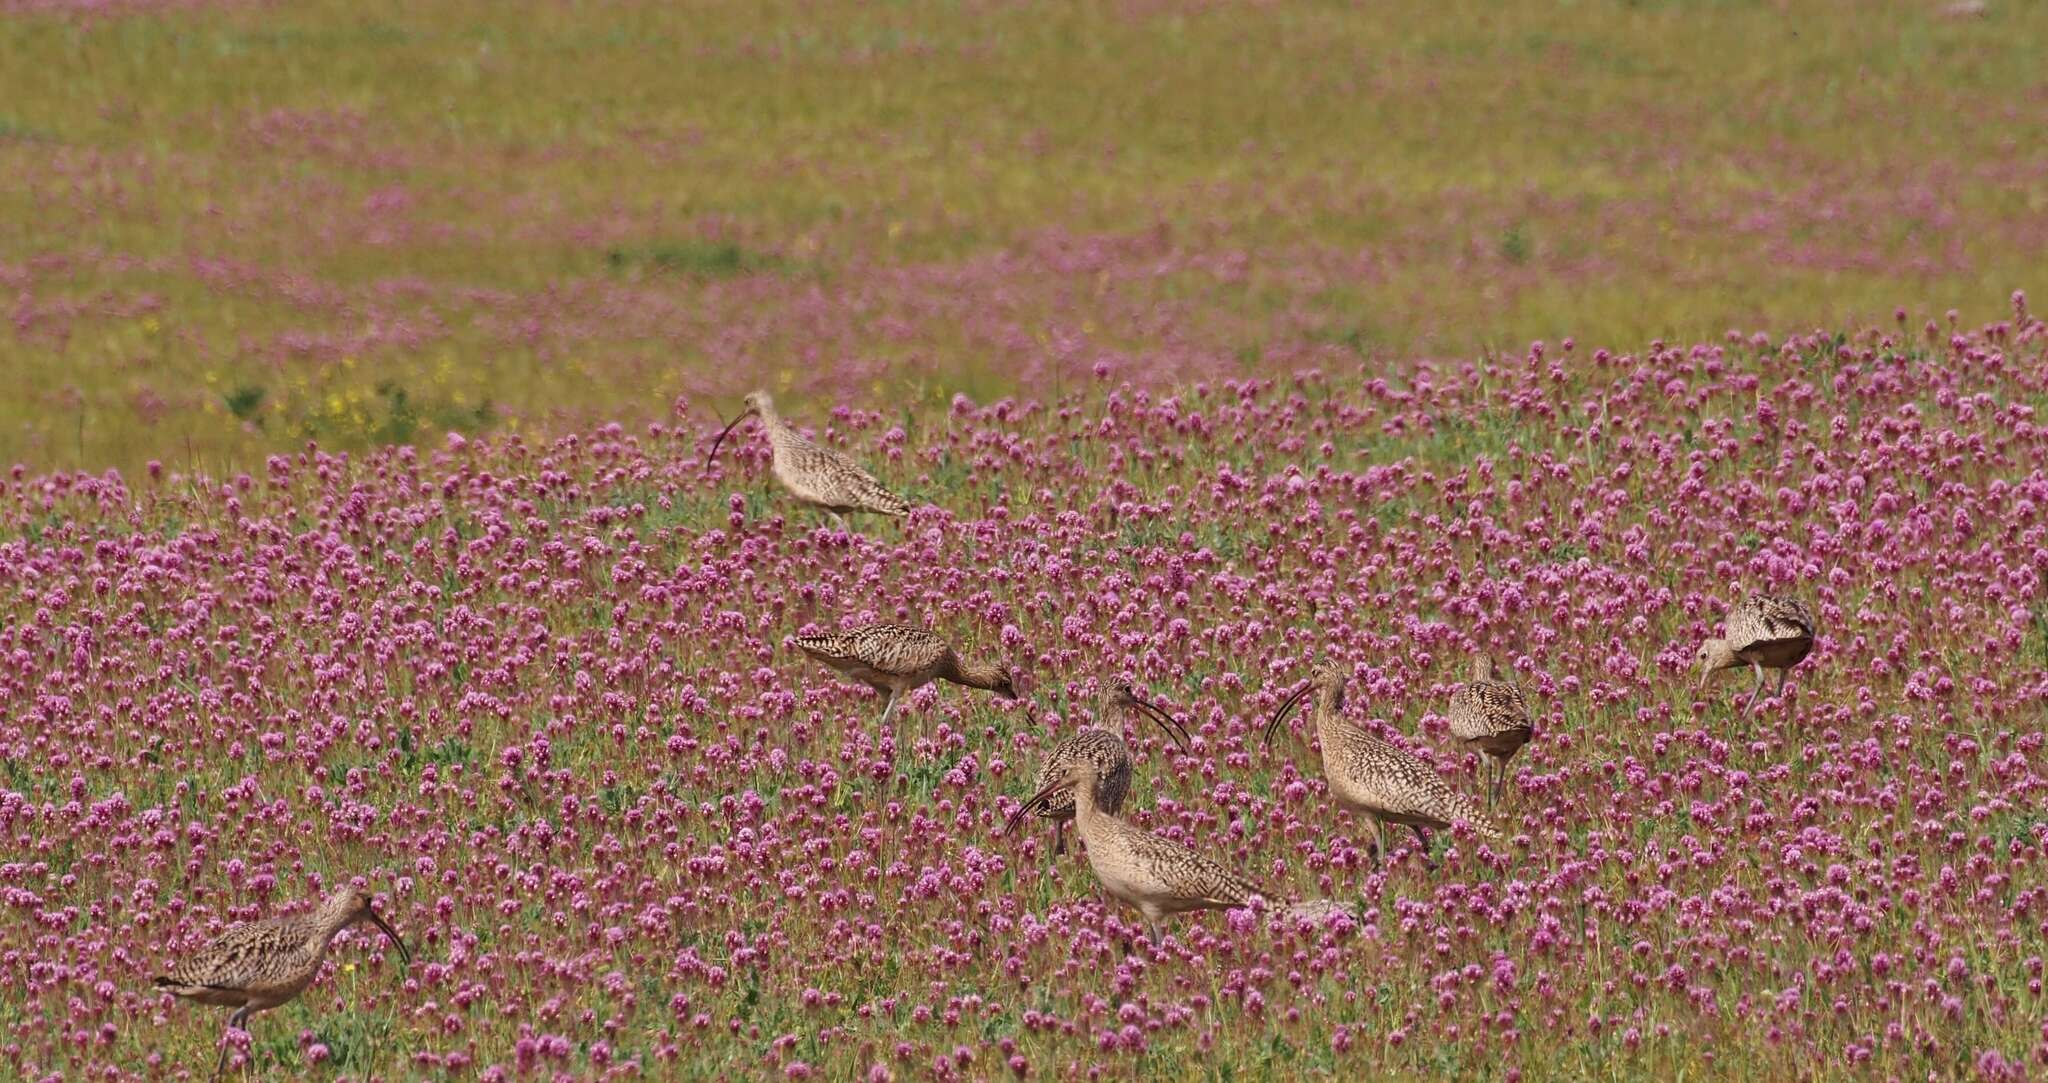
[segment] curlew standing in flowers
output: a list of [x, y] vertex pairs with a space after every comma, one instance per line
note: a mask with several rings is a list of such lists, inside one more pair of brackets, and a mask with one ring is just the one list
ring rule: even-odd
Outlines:
[[1702, 693], [1713, 672], [1747, 665], [1755, 671], [1756, 686], [1743, 710], [1746, 715], [1753, 708], [1764, 689], [1766, 668], [1778, 671], [1778, 683], [1773, 697], [1782, 697], [1790, 669], [1810, 655], [1816, 634], [1816, 624], [1809, 609], [1797, 599], [1753, 593], [1730, 610], [1724, 623], [1724, 637], [1703, 640], [1695, 657], [1701, 667], [1696, 689]]
[[715, 440], [705, 462], [713, 460], [726, 435], [747, 416], [759, 416], [771, 446], [773, 475], [800, 502], [822, 509], [844, 530], [843, 512], [866, 512], [899, 518], [908, 515], [910, 505], [846, 455], [804, 437], [776, 411], [770, 396], [763, 390], [745, 395], [743, 411], [728, 424]]
[[1373, 850], [1383, 849], [1383, 823], [1409, 826], [1423, 847], [1423, 860], [1431, 865], [1425, 828], [1441, 829], [1463, 820], [1485, 838], [1500, 839], [1500, 833], [1466, 797], [1454, 790], [1435, 770], [1411, 753], [1345, 722], [1341, 717], [1345, 679], [1342, 669], [1332, 661], [1318, 663], [1308, 684], [1284, 700], [1266, 726], [1265, 741], [1269, 744], [1288, 711], [1311, 693], [1316, 696], [1311, 715], [1331, 796], [1342, 806], [1365, 818]]
[[[188, 957], [178, 960], [152, 982], [156, 987], [178, 997], [203, 1004], [237, 1008], [227, 1019], [226, 1031], [238, 1030], [253, 1013], [274, 1008], [295, 998], [319, 971], [331, 941], [343, 928], [360, 921], [371, 921], [391, 939], [408, 965], [411, 957], [401, 938], [375, 910], [371, 895], [350, 887], [331, 894], [313, 911], [300, 915], [268, 919], [231, 928]], [[225, 1070], [228, 1053], [224, 1031], [222, 1049], [215, 1076]]]
[[1452, 736], [1489, 758], [1488, 808], [1494, 807], [1506, 777], [1508, 762], [1533, 736], [1532, 714], [1528, 700], [1517, 683], [1499, 676], [1501, 672], [1492, 657], [1482, 655], [1474, 660], [1472, 678], [1453, 695], [1447, 720]]
[[1084, 844], [1091, 869], [1108, 894], [1141, 912], [1154, 945], [1161, 941], [1159, 921], [1167, 915], [1200, 910], [1245, 908], [1266, 897], [1258, 887], [1216, 861], [1174, 841], [1140, 829], [1103, 809], [1095, 798], [1102, 780], [1099, 768], [1085, 756], [1071, 760], [1060, 773], [1025, 801], [1007, 820], [1001, 833], [1009, 834], [1023, 817], [1062, 794], [1073, 804], [1075, 829]]
[[945, 640], [930, 630], [895, 624], [875, 624], [845, 632], [795, 637], [797, 648], [845, 676], [868, 685], [887, 698], [880, 723], [886, 725], [896, 702], [904, 695], [937, 679], [994, 693], [1010, 701], [1020, 698], [1015, 677], [1008, 662], [961, 658]]
[[[1085, 759], [1095, 766], [1100, 783], [1095, 795], [1097, 806], [1109, 814], [1119, 813], [1128, 794], [1134, 771], [1128, 746], [1122, 736], [1109, 730], [1085, 727], [1057, 743], [1047, 752], [1033, 786], [1041, 790], [1053, 784], [1075, 760]], [[1119, 678], [1114, 684], [1114, 705], [1140, 714], [1157, 724], [1183, 752], [1189, 751], [1186, 730], [1161, 708], [1141, 697], [1129, 681]], [[1036, 811], [1036, 816], [1053, 821], [1054, 855], [1065, 853], [1064, 825], [1075, 817], [1075, 807], [1069, 793], [1062, 790], [1054, 792]]]

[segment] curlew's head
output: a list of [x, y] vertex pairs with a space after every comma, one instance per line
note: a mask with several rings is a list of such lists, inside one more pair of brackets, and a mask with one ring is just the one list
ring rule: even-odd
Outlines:
[[1699, 667], [1699, 675], [1696, 688], [1703, 691], [1711, 674], [1719, 670], [1739, 667], [1741, 663], [1725, 639], [1711, 638], [1702, 641], [1695, 655], [1695, 660]]
[[999, 834], [1007, 834], [1025, 817], [1034, 811], [1043, 807], [1057, 794], [1074, 792], [1076, 808], [1081, 808], [1083, 794], [1093, 794], [1099, 781], [1099, 769], [1085, 757], [1076, 757], [1060, 774], [1048, 780], [1047, 784], [1021, 804], [1006, 821]]
[[321, 915], [335, 930], [360, 921], [369, 921], [382, 930], [397, 948], [405, 963], [410, 964], [410, 952], [396, 932], [376, 911], [373, 897], [366, 891], [351, 887], [334, 892], [325, 899], [320, 909]]
[[1133, 710], [1159, 725], [1185, 754], [1189, 749], [1187, 730], [1163, 709], [1140, 696], [1132, 682], [1119, 677], [1113, 684], [1116, 706]]
[[1302, 687], [1289, 695], [1271, 717], [1265, 727], [1264, 740], [1269, 744], [1287, 713], [1311, 694], [1318, 695], [1318, 707], [1333, 711], [1341, 709], [1347, 672], [1344, 664], [1327, 655], [1318, 659], [1311, 670], [1310, 680]]
[[743, 397], [743, 410], [729, 422], [716, 438], [706, 459], [707, 466], [714, 458], [725, 437], [742, 421], [752, 415], [772, 420], [776, 415], [772, 400], [766, 390], [756, 390]]
[[1021, 674], [1008, 661], [997, 661], [992, 664], [992, 680], [988, 686], [989, 691], [1005, 699], [1017, 701], [1021, 696], [1020, 688], [1024, 682]]

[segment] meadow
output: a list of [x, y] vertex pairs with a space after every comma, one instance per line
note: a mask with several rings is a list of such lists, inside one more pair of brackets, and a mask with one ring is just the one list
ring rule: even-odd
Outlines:
[[[360, 876], [416, 954], [404, 970], [375, 931], [344, 933], [322, 981], [236, 1038], [237, 1066], [316, 1078], [1206, 1078], [2029, 1079], [2048, 1069], [2042, 947], [2048, 931], [2048, 767], [2041, 713], [2048, 651], [2048, 328], [2016, 298], [2009, 318], [1978, 328], [1904, 317], [1885, 330], [1608, 351], [1565, 342], [1395, 377], [1311, 373], [1151, 393], [1103, 368], [1056, 400], [1012, 398], [902, 416], [848, 407], [812, 420], [819, 438], [874, 465], [918, 510], [850, 534], [790, 505], [768, 477], [758, 435], [704, 463], [716, 419], [690, 401], [659, 422], [549, 437], [445, 438], [354, 455], [309, 448], [227, 476], [16, 473], [0, 484], [0, 677], [10, 709], [0, 740], [3, 1066], [18, 1078], [196, 1078], [212, 1066], [219, 1013], [176, 1004], [144, 984], [166, 955]], [[1497, 845], [1455, 830], [1373, 869], [1297, 736], [1262, 745], [1257, 730], [1321, 652], [1353, 669], [1351, 720], [1395, 737], [1475, 794], [1481, 765], [1444, 736], [1443, 705], [1474, 649], [1508, 657], [1541, 707], [1537, 740], [1514, 762]], [[1161, 949], [1038, 829], [998, 836], [1052, 737], [1099, 720], [1117, 674], [1173, 706], [1195, 735], [1185, 756], [1139, 724], [1133, 820], [1233, 864], [1281, 901], [1328, 900], [1338, 911], [1309, 921], [1275, 908], [1177, 919]], [[927, 687], [877, 730], [877, 700], [792, 651], [789, 636], [879, 620], [918, 621], [1030, 671], [1040, 728], [1014, 703]], [[1694, 692], [1693, 649], [1745, 589], [1805, 597], [1822, 632], [1786, 697], [1743, 717], [1740, 677]]]
[[[169, 958], [358, 881], [413, 950], [407, 966], [374, 928], [343, 932], [317, 982], [230, 1039], [231, 1076], [324, 1079], [1984, 1079], [2048, 1076], [2048, 326], [2027, 307], [2048, 247], [2048, 9], [2038, 4], [1484, 3], [580, 3], [0, 0], [0, 794], [0, 1079], [205, 1079], [225, 1015], [151, 988]], [[1404, 745], [1476, 796], [1487, 768], [1446, 733], [1448, 699], [1477, 651], [1506, 659], [1539, 707], [1536, 740], [1513, 761], [1494, 842], [1459, 827], [1373, 864], [1297, 722], [1268, 746], [1261, 726], [1322, 657], [1347, 669], [1351, 721]], [[1128, 816], [1257, 880], [1271, 905], [1174, 919], [1160, 947], [1037, 822], [1002, 835], [1047, 747], [1083, 724], [1126, 733], [1138, 763]], [[880, 620], [923, 624], [1029, 674], [1028, 704], [927, 687], [878, 727], [879, 699], [802, 656], [791, 638]], [[779, 489], [753, 426], [707, 462], [710, 440], [753, 387], [913, 503], [909, 518], [836, 528]], [[1785, 696], [1744, 715], [1745, 673], [1697, 685], [1694, 649], [1751, 590], [1803, 598], [1821, 631]], [[1176, 712], [1194, 736], [1185, 753], [1110, 704], [1119, 676]]]
[[2048, 7], [2000, 1], [1975, 18], [1944, 17], [1940, 4], [1575, 2], [1400, 5], [1183, 3], [1149, 0], [1024, 5], [950, 0], [741, 4], [168, 0], [0, 0], [0, 291], [9, 321], [0, 462], [132, 470], [151, 457], [220, 473], [309, 440], [351, 451], [459, 430], [543, 432], [658, 419], [677, 395], [731, 397], [765, 384], [794, 404], [921, 405], [1079, 383], [1099, 359], [1152, 386], [1472, 355], [1570, 335], [1614, 347], [1715, 338], [1731, 327], [1786, 333], [1882, 323], [1895, 305], [1991, 321], [2012, 289], [2035, 287], [2048, 240], [2048, 88], [2038, 60]]

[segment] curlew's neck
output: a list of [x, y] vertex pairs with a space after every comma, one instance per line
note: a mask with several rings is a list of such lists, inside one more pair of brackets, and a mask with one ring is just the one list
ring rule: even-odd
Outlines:
[[314, 952], [324, 952], [339, 932], [358, 919], [353, 907], [346, 900], [329, 900], [307, 917], [306, 935], [303, 947]]
[[961, 660], [956, 657], [948, 657], [949, 665], [939, 675], [955, 683], [980, 690], [993, 690], [1004, 682], [1004, 674], [1001, 666], [995, 662], [973, 659]]
[[1340, 731], [1342, 724], [1340, 713], [1343, 702], [1343, 685], [1334, 683], [1322, 686], [1315, 694], [1315, 703], [1312, 713], [1315, 731], [1327, 757], [1332, 746], [1332, 740]]
[[1109, 816], [1099, 808], [1096, 798], [1097, 779], [1090, 777], [1081, 780], [1073, 787], [1072, 796], [1075, 813], [1075, 825], [1077, 832], [1086, 840], [1090, 833], [1098, 829]]

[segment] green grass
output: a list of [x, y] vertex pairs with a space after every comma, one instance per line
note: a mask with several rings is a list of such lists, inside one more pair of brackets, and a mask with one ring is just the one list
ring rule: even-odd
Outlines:
[[[2045, 122], [2035, 42], [2048, 32], [2048, 8], [2001, 3], [1983, 19], [1943, 20], [1932, 7], [1623, 3], [1364, 9], [1332, 4], [1206, 9], [1071, 3], [985, 10], [947, 3], [576, 6], [317, 2], [93, 19], [18, 14], [1, 24], [0, 137], [0, 238], [36, 312], [8, 347], [16, 383], [0, 411], [0, 458], [56, 466], [180, 458], [213, 466], [314, 439], [338, 447], [604, 416], [651, 420], [679, 393], [728, 395], [756, 383], [829, 398], [1014, 391], [1018, 366], [1059, 336], [1113, 351], [1158, 349], [1161, 318], [1209, 365], [1257, 369], [1312, 348], [1371, 363], [1566, 336], [1607, 344], [1885, 319], [1894, 305], [1994, 318], [2010, 288], [2038, 285], [2048, 159], [2020, 133]], [[1051, 237], [1157, 246], [1076, 272], [1031, 256]], [[836, 357], [905, 361], [876, 380], [831, 377]], [[379, 399], [385, 385], [405, 389], [416, 423]]]

